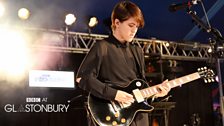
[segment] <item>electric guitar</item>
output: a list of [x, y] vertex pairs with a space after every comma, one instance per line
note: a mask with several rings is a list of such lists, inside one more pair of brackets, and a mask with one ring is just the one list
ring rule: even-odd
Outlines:
[[[153, 110], [155, 108], [147, 103], [147, 99], [155, 95], [156, 94], [160, 91], [157, 85], [150, 87], [148, 87], [146, 82], [144, 80], [138, 79], [134, 79], [136, 80], [131, 81], [129, 85], [123, 89], [122, 87], [122, 90], [127, 92], [133, 95], [135, 99], [134, 103], [133, 103], [129, 105], [119, 103], [115, 101], [112, 101], [101, 99], [90, 94], [88, 97], [88, 107], [93, 118], [96, 123], [101, 126], [129, 126], [133, 120], [135, 116], [138, 111], [144, 111], [149, 112]], [[206, 83], [215, 81], [214, 80], [214, 73], [211, 69], [207, 69], [206, 67], [202, 68], [199, 68], [197, 72], [178, 78], [169, 81], [162, 86], [173, 88], [200, 78], [204, 78], [205, 82]], [[163, 84], [158, 84], [161, 85]]]

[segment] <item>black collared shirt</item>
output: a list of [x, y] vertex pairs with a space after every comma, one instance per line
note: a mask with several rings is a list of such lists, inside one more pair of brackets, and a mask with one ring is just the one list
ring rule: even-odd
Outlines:
[[[132, 80], [138, 78], [139, 73], [137, 69], [139, 64], [136, 62], [135, 57], [130, 49], [131, 44], [127, 43], [122, 43], [117, 40], [114, 36], [110, 36], [102, 41], [96, 42], [87, 55], [84, 59], [82, 64], [81, 65], [77, 75], [77, 78], [81, 77], [82, 78], [79, 85], [81, 88], [87, 91], [92, 93], [94, 95], [105, 98], [105, 99], [114, 100], [117, 91], [118, 90], [110, 86], [113, 86], [126, 87], [129, 83]], [[144, 59], [143, 54], [141, 48], [140, 48], [136, 46], [136, 53], [141, 57], [137, 58], [140, 59], [141, 65], [144, 64]]]

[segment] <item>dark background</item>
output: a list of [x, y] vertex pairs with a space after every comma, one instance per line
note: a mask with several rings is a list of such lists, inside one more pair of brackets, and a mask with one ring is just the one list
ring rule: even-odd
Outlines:
[[[88, 17], [92, 16], [96, 16], [99, 20], [99, 24], [92, 30], [93, 33], [104, 34], [108, 34], [108, 29], [103, 22], [110, 17], [113, 6], [121, 0], [111, 0], [107, 1], [101, 0], [64, 0], [66, 1], [56, 0], [11, 0], [9, 1], [3, 1], [6, 5], [6, 12], [5, 17], [0, 19], [0, 22], [6, 22], [10, 24], [17, 25], [21, 25], [31, 27], [51, 28], [58, 29], [63, 29], [64, 25], [64, 16], [68, 13], [73, 13], [77, 18], [76, 22], [70, 29], [71, 31], [82, 32], [88, 32], [87, 25]], [[196, 29], [190, 37], [186, 37], [188, 33], [192, 30], [195, 25], [192, 21], [191, 16], [187, 14], [185, 9], [180, 10], [176, 12], [170, 12], [168, 9], [171, 4], [187, 3], [187, 0], [156, 0], [152, 1], [146, 0], [130, 0], [137, 4], [142, 10], [145, 20], [146, 24], [144, 28], [139, 30], [137, 37], [140, 38], [149, 38], [153, 37], [158, 39], [170, 41], [178, 41], [182, 42], [182, 40], [193, 41], [197, 41], [203, 43], [208, 43], [208, 38], [211, 37], [208, 33], [203, 32], [196, 27]], [[223, 15], [224, 11], [223, 7], [224, 3], [222, 0], [202, 0], [209, 17], [212, 27], [219, 29], [222, 34], [224, 32], [223, 25], [224, 19]], [[17, 12], [20, 7], [24, 7], [30, 10], [31, 14], [30, 18], [26, 21], [20, 21], [17, 16]], [[191, 10], [196, 11], [199, 18], [202, 18], [204, 15], [201, 5], [197, 4], [192, 7]]]

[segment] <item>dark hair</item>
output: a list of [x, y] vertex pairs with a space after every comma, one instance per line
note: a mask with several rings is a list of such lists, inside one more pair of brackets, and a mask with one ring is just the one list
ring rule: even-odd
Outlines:
[[125, 0], [126, 1], [122, 1], [116, 4], [112, 12], [111, 19], [112, 24], [111, 27], [113, 29], [115, 28], [114, 23], [115, 19], [117, 19], [122, 22], [126, 20], [127, 20], [132, 17], [136, 19], [136, 20], [139, 24], [139, 28], [142, 28], [144, 25], [144, 18], [142, 13], [140, 9], [137, 5], [132, 2]]

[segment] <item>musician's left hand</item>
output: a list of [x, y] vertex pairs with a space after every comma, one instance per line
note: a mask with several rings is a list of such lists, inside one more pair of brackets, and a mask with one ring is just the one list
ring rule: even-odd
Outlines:
[[163, 86], [169, 81], [167, 80], [164, 81], [159, 85], [157, 87], [159, 91], [160, 92], [156, 94], [155, 97], [162, 97], [166, 96], [169, 92], [170, 91], [170, 87], [168, 86]]

